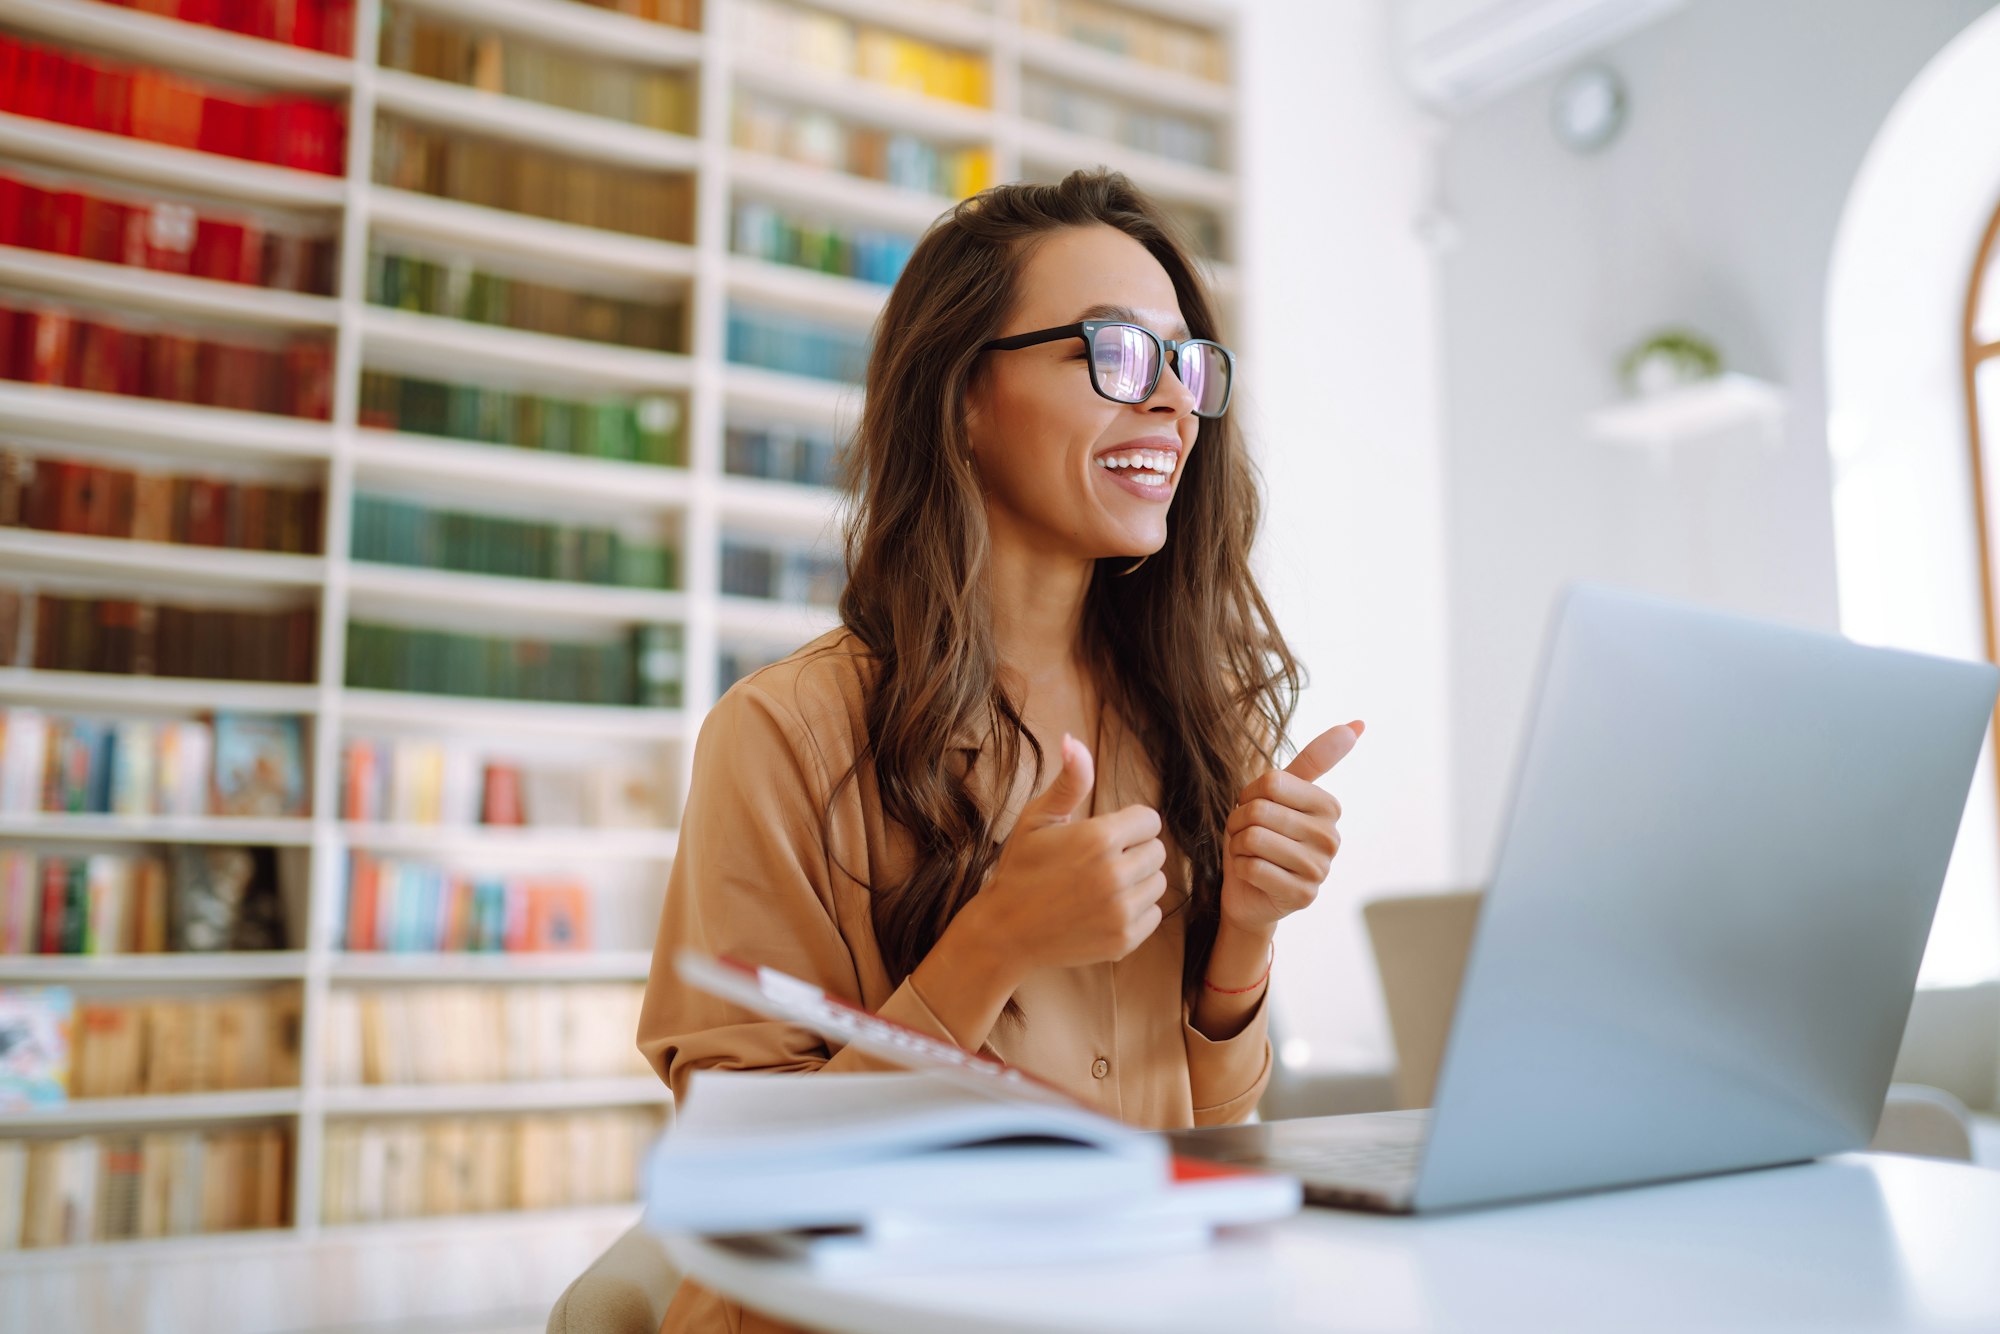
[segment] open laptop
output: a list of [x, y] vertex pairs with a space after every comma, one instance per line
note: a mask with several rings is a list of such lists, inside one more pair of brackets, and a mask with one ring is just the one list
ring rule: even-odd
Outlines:
[[1795, 1162], [1866, 1146], [1879, 1118], [1936, 904], [2000, 681], [1993, 665], [1922, 656], [1609, 590], [1574, 587], [1558, 606], [1496, 866], [1484, 897], [1430, 1111], [1313, 1118], [1182, 1132], [1173, 1137], [1178, 1152], [1299, 1175], [1310, 1204], [1420, 1213]]

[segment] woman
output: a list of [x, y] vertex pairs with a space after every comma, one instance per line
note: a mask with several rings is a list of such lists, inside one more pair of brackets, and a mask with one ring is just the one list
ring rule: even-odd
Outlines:
[[[1158, 1129], [1240, 1121], [1252, 1111], [1270, 1073], [1264, 1002], [1276, 922], [1312, 901], [1339, 847], [1339, 803], [1312, 783], [1354, 745], [1360, 722], [1325, 732], [1281, 772], [1269, 760], [1294, 707], [1301, 674], [1249, 572], [1258, 506], [1251, 466], [1226, 411], [1233, 371], [1202, 283], [1169, 222], [1121, 174], [1076, 172], [1057, 185], [1002, 185], [957, 206], [918, 245], [878, 324], [862, 421], [851, 455], [844, 626], [734, 686], [703, 725], [640, 1027], [640, 1047], [680, 1097], [693, 1069], [865, 1070], [876, 1062], [687, 988], [670, 965], [684, 947], [770, 965], [895, 1020], [1023, 1067], [1121, 1120]], [[745, 1314], [686, 1284], [667, 1318], [667, 1329], [737, 1329]]]

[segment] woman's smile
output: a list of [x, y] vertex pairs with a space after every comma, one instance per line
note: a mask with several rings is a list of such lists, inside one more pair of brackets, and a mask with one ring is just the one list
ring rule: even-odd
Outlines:
[[1125, 442], [1099, 451], [1093, 460], [1093, 467], [1112, 484], [1147, 501], [1165, 503], [1173, 493], [1173, 483], [1183, 448], [1181, 440], [1176, 436], [1154, 436], [1141, 440]]

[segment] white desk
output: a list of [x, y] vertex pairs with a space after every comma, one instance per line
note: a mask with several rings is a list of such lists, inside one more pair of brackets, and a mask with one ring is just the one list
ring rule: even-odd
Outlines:
[[1247, 1331], [1846, 1329], [2000, 1331], [2000, 1172], [1933, 1160], [1858, 1153], [1808, 1165], [1520, 1206], [1411, 1220], [1310, 1209], [1273, 1229], [1241, 1232], [1202, 1252], [1128, 1263], [937, 1273], [890, 1279], [824, 1280], [782, 1263], [753, 1261], [691, 1235], [668, 1238], [670, 1254], [686, 1274], [773, 1316], [841, 1334], [936, 1334], [940, 1331], [1144, 1331], [1148, 1334], [1236, 1334]]

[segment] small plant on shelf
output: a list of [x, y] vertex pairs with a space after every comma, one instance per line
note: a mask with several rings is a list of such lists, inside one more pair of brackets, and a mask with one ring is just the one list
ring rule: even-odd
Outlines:
[[1719, 376], [1724, 368], [1721, 355], [1713, 343], [1693, 331], [1675, 328], [1656, 332], [1631, 349], [1622, 359], [1619, 366], [1620, 378], [1628, 393], [1641, 397], [1648, 397]]

